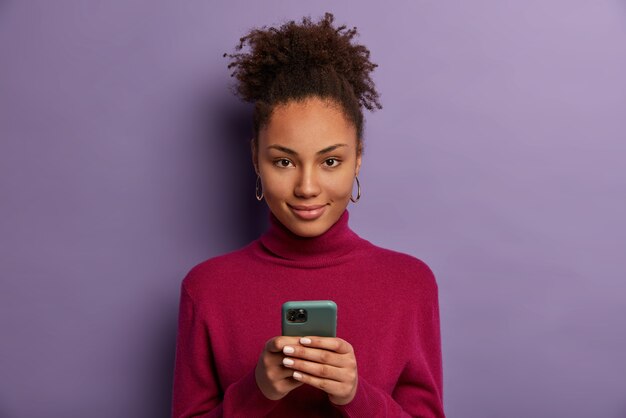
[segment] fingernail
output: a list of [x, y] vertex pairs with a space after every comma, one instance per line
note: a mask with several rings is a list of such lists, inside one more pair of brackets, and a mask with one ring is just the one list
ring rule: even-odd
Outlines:
[[302, 374], [298, 373], [299, 372], [294, 372], [293, 374], [293, 378], [298, 379], [298, 380], [302, 378]]
[[294, 362], [293, 360], [288, 358], [284, 358], [283, 361], [282, 361], [285, 366], [290, 366], [294, 364]]
[[285, 346], [283, 349], [283, 352], [286, 354], [291, 354], [295, 352], [295, 349], [293, 347], [289, 346]]
[[312, 342], [311, 339], [307, 338], [301, 338], [300, 341], [301, 344], [310, 344]]

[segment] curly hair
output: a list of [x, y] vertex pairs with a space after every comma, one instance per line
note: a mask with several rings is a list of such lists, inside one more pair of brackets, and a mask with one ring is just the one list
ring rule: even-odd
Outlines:
[[254, 115], [255, 142], [261, 128], [267, 124], [275, 107], [293, 100], [299, 101], [312, 97], [328, 99], [339, 105], [345, 116], [356, 126], [359, 153], [362, 147], [363, 125], [362, 106], [370, 110], [383, 109], [370, 74], [378, 65], [370, 62], [370, 52], [364, 45], [352, 44], [352, 40], [357, 34], [357, 28], [347, 29], [346, 24], [333, 28], [334, 16], [328, 12], [315, 24], [310, 17], [303, 17], [300, 25], [292, 20], [277, 28], [264, 26], [259, 29], [255, 28], [241, 39], [235, 50], [240, 51], [248, 44], [250, 52], [223, 53], [231, 59], [227, 69], [235, 68], [231, 75], [238, 80], [234, 93], [244, 100], [255, 104]]

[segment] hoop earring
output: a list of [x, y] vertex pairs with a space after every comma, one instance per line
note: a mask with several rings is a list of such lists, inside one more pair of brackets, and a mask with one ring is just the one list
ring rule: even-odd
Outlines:
[[[263, 192], [261, 189], [260, 176], [261, 175], [257, 175], [255, 191], [255, 195], [257, 200], [260, 201], [262, 200], [264, 195]], [[261, 193], [259, 196], [259, 191], [260, 189], [261, 191]]]
[[353, 203], [357, 203], [359, 200], [361, 196], [361, 190], [360, 183], [357, 175], [355, 177], [357, 184], [357, 195], [356, 199], [353, 198], [351, 193], [350, 199]]

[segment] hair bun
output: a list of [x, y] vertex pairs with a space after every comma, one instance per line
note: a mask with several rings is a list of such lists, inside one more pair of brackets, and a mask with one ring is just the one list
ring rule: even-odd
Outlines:
[[253, 29], [245, 36], [240, 39], [240, 43], [236, 47], [236, 51], [241, 51], [248, 46], [249, 52], [224, 53], [224, 57], [229, 57], [231, 61], [227, 68], [235, 68], [231, 75], [237, 79], [236, 93], [244, 100], [252, 102], [271, 100], [273, 85], [276, 79], [288, 74], [304, 77], [313, 71], [332, 72], [349, 84], [359, 105], [371, 110], [375, 108], [382, 108], [378, 100], [379, 95], [369, 74], [378, 66], [370, 61], [370, 52], [365, 46], [352, 43], [353, 38], [358, 35], [357, 28], [348, 29], [346, 24], [335, 28], [333, 14], [328, 12], [315, 24], [310, 17], [303, 17], [301, 24], [291, 20], [278, 28], [265, 26], [259, 29]]

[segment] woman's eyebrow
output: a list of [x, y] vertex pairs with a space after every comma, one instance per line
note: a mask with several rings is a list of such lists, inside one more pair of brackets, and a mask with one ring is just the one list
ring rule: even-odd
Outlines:
[[[284, 152], [291, 155], [297, 156], [298, 154], [297, 152], [289, 148], [279, 145], [271, 145], [266, 148], [270, 149], [273, 148]], [[343, 146], [347, 146], [347, 144], [343, 143], [338, 143], [325, 148], [321, 150], [316, 153], [317, 155], [321, 155], [332, 151], [338, 148]]]

